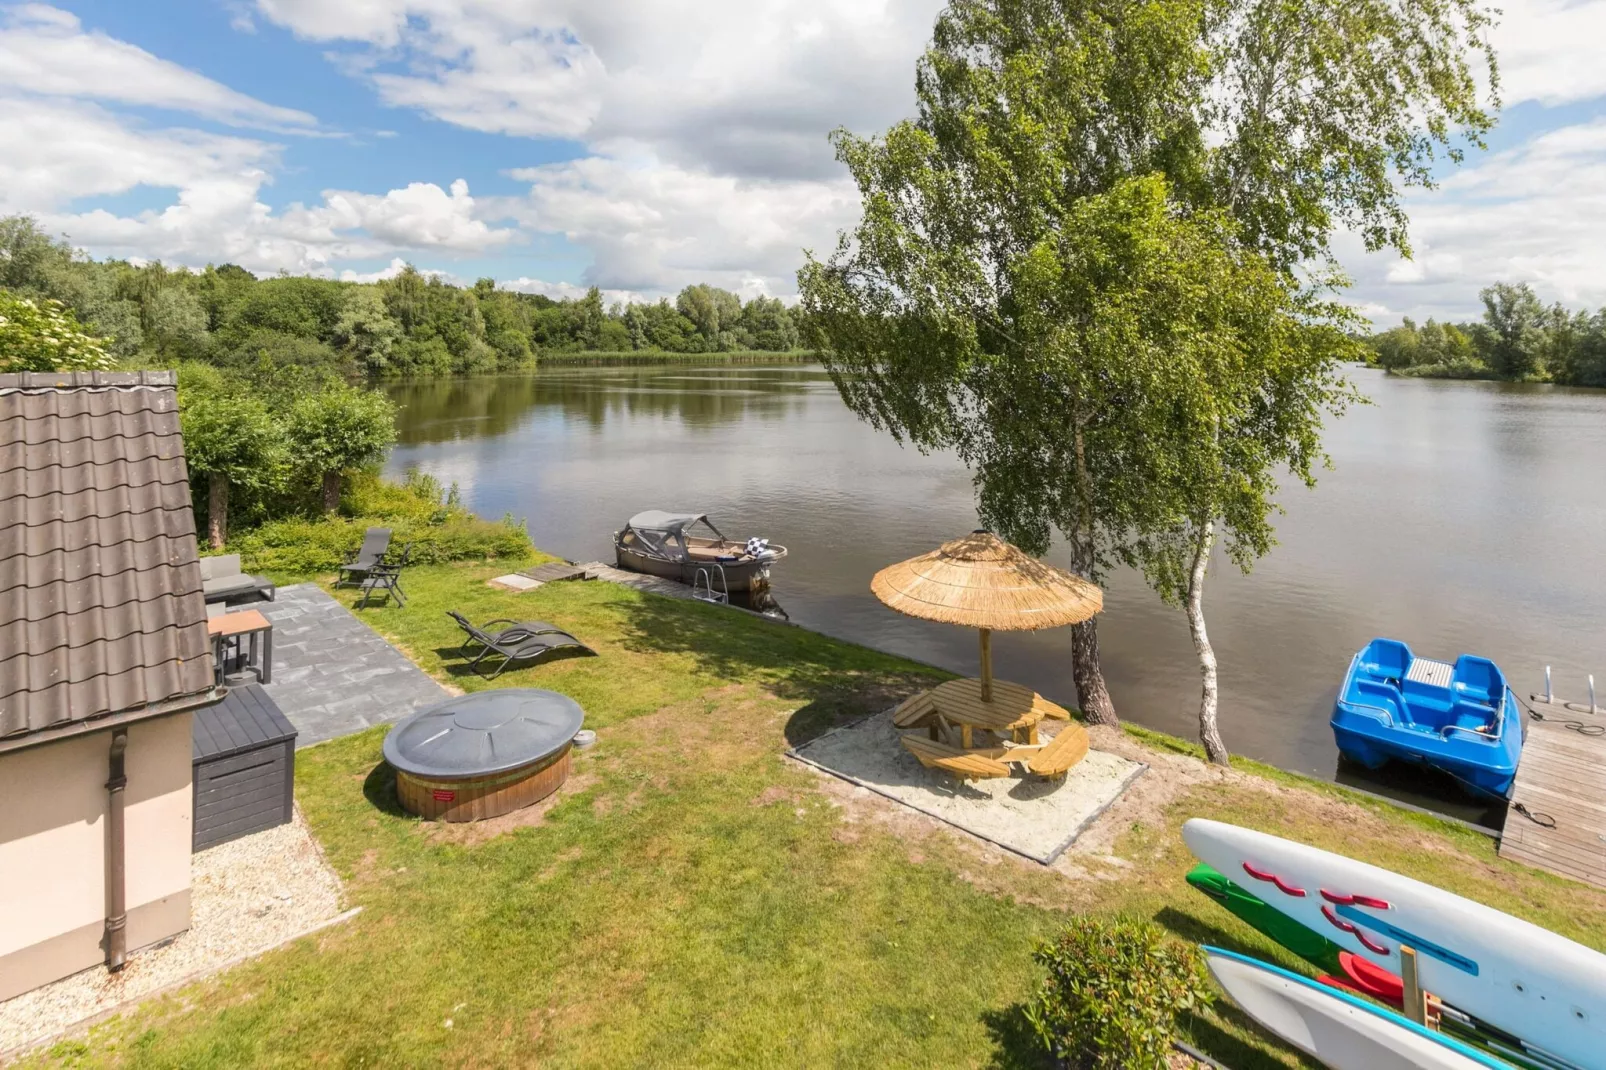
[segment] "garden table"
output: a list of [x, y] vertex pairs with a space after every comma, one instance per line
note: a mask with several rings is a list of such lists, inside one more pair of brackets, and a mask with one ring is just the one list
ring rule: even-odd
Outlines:
[[216, 671], [216, 683], [221, 687], [225, 679], [225, 648], [231, 639], [237, 644], [243, 639], [249, 640], [246, 668], [253, 672], [261, 684], [271, 684], [272, 642], [272, 624], [259, 610], [249, 610], [213, 617], [207, 620], [208, 634], [212, 641]]

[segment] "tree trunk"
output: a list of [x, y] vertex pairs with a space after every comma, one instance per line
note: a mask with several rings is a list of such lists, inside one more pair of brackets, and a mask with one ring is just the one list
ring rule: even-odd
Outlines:
[[1091, 724], [1119, 727], [1119, 720], [1103, 677], [1099, 656], [1096, 617], [1072, 626], [1072, 644], [1073, 678], [1077, 690], [1079, 705], [1087, 722]]
[[226, 544], [228, 515], [229, 485], [226, 475], [219, 472], [212, 472], [208, 477], [209, 500], [208, 509], [208, 530], [210, 546], [215, 550], [222, 550]]
[[1223, 766], [1230, 765], [1230, 755], [1220, 735], [1218, 724], [1218, 669], [1217, 660], [1207, 633], [1202, 603], [1202, 597], [1214, 535], [1214, 524], [1211, 520], [1198, 530], [1193, 561], [1186, 594], [1185, 610], [1202, 677], [1201, 703], [1199, 713], [1200, 740], [1211, 763]]
[[[1102, 673], [1097, 634], [1097, 622], [1095, 618], [1072, 626], [1072, 667], [1079, 705], [1087, 722], [1091, 724], [1118, 727], [1120, 723]], [[1078, 529], [1070, 540], [1074, 566], [1083, 576], [1091, 576], [1094, 564], [1094, 524], [1089, 475], [1087, 471], [1083, 436], [1079, 426], [1073, 430], [1075, 477], [1079, 500]]]
[[323, 511], [327, 514], [332, 514], [338, 511], [342, 484], [342, 473], [337, 470], [324, 473], [322, 480], [322, 499]]

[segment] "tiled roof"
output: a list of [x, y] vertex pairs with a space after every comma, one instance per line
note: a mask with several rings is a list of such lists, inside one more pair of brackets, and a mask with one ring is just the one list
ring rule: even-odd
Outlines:
[[173, 372], [0, 374], [0, 745], [26, 735], [207, 693], [213, 684], [213, 669]]

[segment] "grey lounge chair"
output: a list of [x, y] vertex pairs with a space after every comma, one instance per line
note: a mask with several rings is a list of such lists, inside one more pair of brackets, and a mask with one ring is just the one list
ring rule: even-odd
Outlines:
[[[447, 612], [469, 637], [459, 650], [463, 657], [470, 657], [468, 667], [486, 680], [493, 679], [516, 661], [533, 661], [543, 658], [557, 650], [574, 649], [586, 655], [596, 656], [596, 652], [572, 635], [544, 621], [517, 622], [506, 619], [491, 620], [483, 628], [477, 627], [456, 611]], [[487, 673], [479, 663], [492, 654], [501, 659], [494, 671]], [[494, 625], [509, 625], [497, 631], [486, 631]], [[478, 653], [471, 653], [474, 646], [480, 647]]]
[[400, 585], [401, 572], [409, 564], [412, 545], [410, 541], [404, 547], [400, 554], [394, 557], [387, 554], [383, 559], [369, 567], [360, 584], [360, 598], [356, 604], [357, 609], [366, 607], [371, 596], [377, 591], [384, 591], [387, 601], [393, 594], [398, 606], [406, 606], [406, 596]]
[[392, 528], [367, 528], [361, 547], [353, 557], [339, 567], [336, 586], [360, 583], [372, 568], [380, 562], [388, 551], [392, 533]]
[[274, 601], [276, 593], [275, 585], [266, 578], [242, 574], [240, 554], [201, 557], [200, 563], [204, 601], [209, 604], [221, 603], [227, 605], [245, 602]]

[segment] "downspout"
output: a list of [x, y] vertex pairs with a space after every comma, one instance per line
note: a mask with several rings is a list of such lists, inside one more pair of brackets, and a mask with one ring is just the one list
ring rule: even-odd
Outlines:
[[126, 953], [125, 835], [124, 826], [125, 789], [127, 781], [124, 759], [128, 740], [127, 727], [114, 729], [109, 756], [109, 778], [107, 784], [109, 809], [108, 816], [109, 854], [108, 909], [105, 925], [106, 966], [114, 973], [125, 966]]

